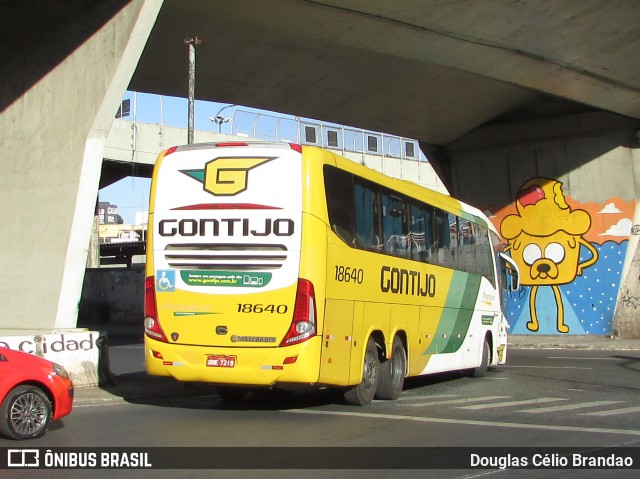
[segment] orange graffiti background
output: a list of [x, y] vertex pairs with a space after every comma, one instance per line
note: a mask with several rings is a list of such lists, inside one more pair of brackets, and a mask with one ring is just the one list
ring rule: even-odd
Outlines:
[[[591, 227], [582, 237], [590, 243], [602, 244], [608, 241], [613, 241], [619, 244], [628, 239], [631, 222], [634, 216], [635, 200], [627, 201], [617, 197], [610, 198], [603, 205], [594, 202], [584, 203], [579, 202], [568, 196], [564, 196], [566, 201], [572, 211], [578, 209], [584, 210], [591, 216]], [[489, 218], [499, 232], [500, 226], [505, 217], [511, 214], [518, 214], [514, 202], [496, 211], [489, 209]]]

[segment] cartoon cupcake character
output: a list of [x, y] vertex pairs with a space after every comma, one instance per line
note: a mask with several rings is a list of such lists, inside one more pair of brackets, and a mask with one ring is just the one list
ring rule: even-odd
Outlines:
[[[506, 249], [520, 268], [521, 284], [532, 286], [529, 302], [531, 318], [526, 327], [533, 332], [539, 329], [538, 316], [536, 310], [536, 298], [539, 286], [550, 286], [553, 291], [557, 307], [557, 330], [561, 333], [569, 333], [569, 328], [564, 322], [564, 310], [559, 285], [570, 283], [588, 267], [594, 264], [598, 258], [597, 250], [582, 237], [591, 227], [591, 218], [587, 212], [579, 209], [571, 210], [562, 192], [562, 183], [549, 178], [535, 178], [524, 183], [518, 192], [516, 202], [517, 214], [506, 216], [501, 225], [501, 233], [508, 243]], [[580, 264], [580, 248], [582, 244], [591, 252], [591, 258]]]

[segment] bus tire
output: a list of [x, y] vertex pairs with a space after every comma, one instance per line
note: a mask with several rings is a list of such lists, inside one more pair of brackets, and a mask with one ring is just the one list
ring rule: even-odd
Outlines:
[[481, 364], [477, 367], [472, 370], [472, 376], [477, 378], [478, 377], [482, 377], [486, 375], [488, 367], [490, 356], [490, 345], [488, 340], [486, 336], [483, 342], [482, 351]]
[[377, 388], [375, 396], [377, 399], [390, 400], [398, 399], [402, 392], [405, 376], [407, 369], [407, 358], [404, 346], [400, 337], [395, 336], [393, 341], [391, 358], [381, 363], [380, 368], [379, 382]]
[[369, 337], [364, 357], [362, 381], [357, 385], [350, 388], [344, 393], [344, 398], [348, 404], [361, 406], [368, 405], [373, 400], [378, 384], [380, 368], [377, 347], [373, 337]]

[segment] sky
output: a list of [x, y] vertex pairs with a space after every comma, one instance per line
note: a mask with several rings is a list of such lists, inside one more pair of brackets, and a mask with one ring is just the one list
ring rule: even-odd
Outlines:
[[[267, 111], [239, 105], [196, 100], [194, 108], [194, 129], [202, 131], [213, 131], [228, 134], [245, 134], [260, 140], [300, 142], [297, 136], [298, 118], [287, 114]], [[182, 98], [127, 91], [122, 100], [129, 100], [130, 110], [127, 120], [183, 128], [188, 128], [188, 98]], [[99, 201], [117, 205], [118, 212], [126, 224], [135, 224], [136, 211], [148, 211], [150, 179], [144, 178], [128, 177], [99, 191]], [[361, 142], [361, 134], [350, 139], [345, 135], [345, 142]], [[210, 119], [218, 116], [223, 117], [227, 121], [217, 124]], [[308, 121], [317, 125], [320, 120], [311, 120], [302, 118], [302, 122]], [[342, 126], [323, 121], [324, 125], [340, 127]], [[402, 147], [398, 141], [397, 148]], [[396, 145], [389, 146], [395, 149]]]

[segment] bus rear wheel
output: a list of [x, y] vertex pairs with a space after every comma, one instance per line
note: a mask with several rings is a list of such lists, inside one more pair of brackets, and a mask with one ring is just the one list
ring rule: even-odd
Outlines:
[[369, 404], [373, 399], [377, 389], [380, 369], [380, 364], [376, 345], [374, 340], [371, 336], [367, 343], [363, 367], [363, 374], [362, 381], [357, 385], [352, 387], [345, 392], [344, 397], [348, 404], [362, 406]]
[[401, 339], [396, 335], [393, 341], [391, 358], [385, 361], [380, 364], [380, 370], [379, 381], [375, 397], [379, 399], [388, 400], [393, 400], [398, 399], [402, 392], [407, 366], [407, 359], [405, 349]]

